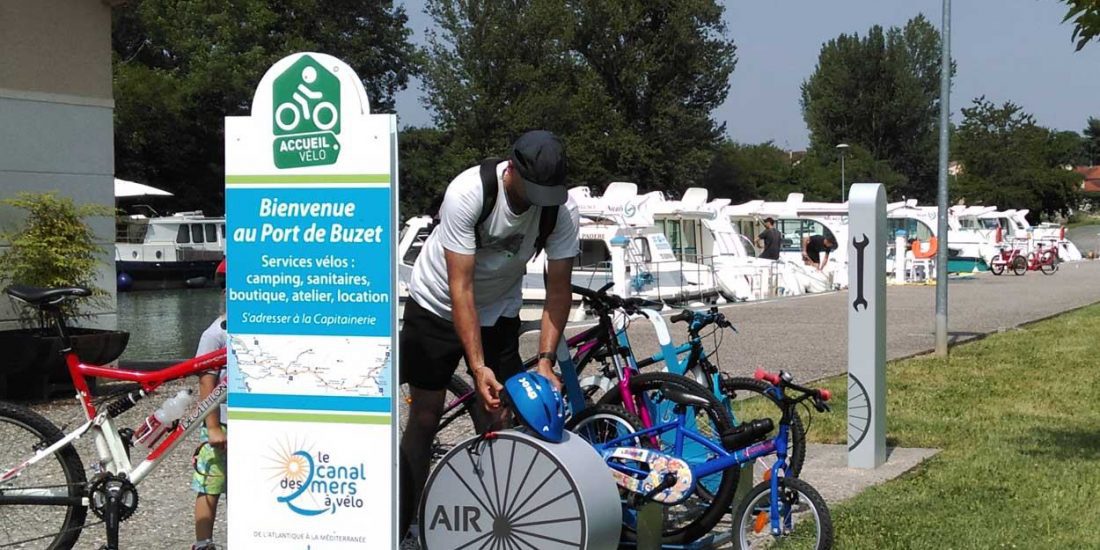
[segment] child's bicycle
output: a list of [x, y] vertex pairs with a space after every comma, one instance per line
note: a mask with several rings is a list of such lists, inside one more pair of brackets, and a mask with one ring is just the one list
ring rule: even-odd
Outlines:
[[[136, 511], [139, 502], [137, 486], [191, 433], [202, 425], [203, 419], [227, 399], [225, 383], [220, 384], [174, 426], [139, 465], [131, 464], [132, 430], [115, 426], [114, 419], [167, 382], [221, 368], [226, 365], [226, 350], [218, 350], [154, 372], [131, 371], [82, 363], [70, 346], [67, 328], [61, 306], [67, 299], [90, 296], [85, 288], [60, 288], [50, 289], [15, 286], [5, 289], [7, 295], [36, 307], [52, 321], [61, 340], [63, 352], [86, 422], [66, 434], [45, 418], [22, 406], [0, 402], [0, 547], [71, 549], [81, 534], [89, 508], [107, 527], [107, 550], [118, 550], [119, 525]], [[86, 377], [96, 377], [137, 383], [95, 399], [91, 396]], [[99, 456], [91, 465], [92, 479], [87, 479], [84, 466], [73, 442], [90, 434], [93, 438]]]
[[[800, 548], [828, 549], [832, 546], [833, 528], [829, 511], [821, 495], [806, 482], [790, 476], [787, 461], [791, 420], [798, 405], [808, 401], [820, 412], [828, 411], [828, 390], [806, 388], [795, 384], [788, 373], [770, 374], [758, 369], [755, 377], [777, 387], [784, 410], [777, 436], [765, 438], [774, 427], [770, 418], [758, 419], [722, 432], [720, 444], [710, 440], [687, 427], [694, 416], [687, 411], [693, 408], [710, 408], [706, 400], [677, 386], [667, 385], [654, 397], [673, 404], [673, 417], [649, 428], [641, 428], [640, 420], [619, 408], [599, 405], [600, 415], [618, 418], [619, 424], [635, 426], [631, 433], [609, 434], [603, 439], [589, 439], [611, 467], [620, 487], [628, 495], [624, 500], [624, 536], [634, 538], [632, 514], [649, 501], [662, 505], [662, 538], [664, 544], [685, 544], [695, 541], [711, 531], [732, 504], [733, 494], [720, 493], [706, 500], [708, 510], [685, 525], [670, 524], [668, 509], [685, 501], [701, 488], [700, 480], [715, 473], [734, 470], [761, 457], [775, 454], [776, 460], [765, 474], [765, 481], [756, 485], [738, 505], [733, 517], [735, 548], [751, 548], [790, 545]], [[707, 447], [710, 455], [705, 458], [684, 455], [687, 442]], [[660, 450], [651, 447], [654, 435], [662, 442]], [[788, 389], [801, 393], [796, 397], [787, 396]], [[721, 417], [725, 410], [712, 411]]]

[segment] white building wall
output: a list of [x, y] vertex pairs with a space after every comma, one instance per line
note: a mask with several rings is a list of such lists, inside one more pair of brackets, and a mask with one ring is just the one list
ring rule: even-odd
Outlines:
[[[113, 101], [111, 95], [110, 6], [101, 0], [3, 0], [0, 4], [0, 198], [8, 198], [21, 191], [43, 192], [54, 191], [79, 203], [98, 203], [113, 208]], [[92, 225], [104, 250], [104, 262], [100, 272], [100, 285], [111, 292], [109, 304], [89, 325], [113, 328], [117, 322], [113, 260], [114, 220], [106, 217], [95, 220]], [[17, 313], [8, 298], [0, 296], [0, 330], [16, 326]], [[21, 222], [20, 211], [0, 205], [0, 228], [13, 231]]]

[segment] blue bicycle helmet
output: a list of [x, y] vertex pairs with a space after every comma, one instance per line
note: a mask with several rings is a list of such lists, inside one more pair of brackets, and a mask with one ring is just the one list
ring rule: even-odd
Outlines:
[[507, 395], [512, 404], [513, 410], [520, 423], [540, 438], [555, 443], [562, 442], [565, 422], [564, 403], [561, 395], [547, 378], [537, 373], [521, 372], [508, 379], [504, 384]]

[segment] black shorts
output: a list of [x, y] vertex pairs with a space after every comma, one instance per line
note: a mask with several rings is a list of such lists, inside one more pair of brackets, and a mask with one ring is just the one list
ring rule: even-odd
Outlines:
[[[403, 324], [399, 337], [400, 355], [400, 381], [422, 390], [444, 390], [464, 355], [464, 349], [452, 322], [437, 316], [409, 299], [404, 307]], [[486, 366], [493, 370], [500, 384], [523, 369], [519, 354], [519, 332], [520, 320], [516, 317], [500, 317], [494, 326], [481, 327], [481, 338]]]

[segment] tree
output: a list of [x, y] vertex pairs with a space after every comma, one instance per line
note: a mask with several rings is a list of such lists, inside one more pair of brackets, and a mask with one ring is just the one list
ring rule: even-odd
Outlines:
[[804, 117], [811, 134], [811, 149], [827, 150], [842, 142], [863, 147], [873, 158], [888, 162], [891, 168], [905, 177], [905, 183], [891, 191], [892, 195], [904, 195], [922, 200], [932, 200], [936, 189], [941, 45], [939, 33], [923, 15], [918, 15], [901, 28], [893, 27], [887, 30], [876, 25], [864, 36], [843, 34], [823, 45], [816, 69], [803, 84], [801, 102]]
[[457, 144], [452, 134], [433, 128], [407, 128], [399, 133], [400, 175], [400, 211], [405, 218], [426, 213], [434, 215], [446, 187], [454, 177], [467, 168], [469, 159], [475, 157], [475, 153], [463, 149]]
[[1095, 165], [1100, 159], [1100, 119], [1093, 117], [1089, 117], [1086, 128], [1083, 130], [1085, 155], [1090, 166]]
[[1072, 39], [1077, 41], [1076, 46], [1077, 51], [1081, 50], [1088, 42], [1100, 36], [1100, 0], [1062, 0], [1069, 8], [1062, 22], [1073, 20], [1074, 24]]
[[725, 100], [735, 62], [735, 46], [726, 38], [721, 6], [712, 0], [657, 1], [631, 0], [573, 0], [566, 2], [543, 0], [464, 2], [457, 0], [429, 0], [427, 8], [439, 30], [429, 32], [429, 54], [424, 73], [427, 102], [439, 126], [475, 154], [468, 162], [503, 151], [525, 129], [546, 128], [564, 137], [570, 161], [571, 183], [602, 184], [613, 179], [629, 179], [651, 188], [679, 190], [700, 179], [725, 128], [709, 117], [712, 111]]
[[1068, 214], [1077, 204], [1081, 175], [1065, 168], [1066, 162], [1074, 153], [1063, 134], [1038, 126], [1033, 116], [1014, 103], [1006, 102], [1000, 107], [980, 96], [970, 107], [962, 109], [963, 119], [954, 138], [955, 158], [962, 163], [963, 173], [959, 176], [955, 193], [968, 203], [997, 205], [1002, 208], [1028, 208], [1034, 222], [1042, 215]]
[[717, 147], [711, 162], [702, 179], [702, 187], [706, 188], [712, 197], [729, 198], [733, 205], [760, 198], [777, 189], [786, 188], [791, 176], [791, 163], [787, 153], [776, 147], [770, 142], [754, 145], [747, 145], [726, 141]]
[[115, 98], [116, 172], [122, 177], [147, 182], [175, 193], [180, 199], [180, 207], [200, 207], [218, 212], [222, 210], [224, 116], [247, 115], [253, 91], [267, 68], [280, 58], [298, 51], [319, 51], [340, 57], [358, 72], [376, 112], [392, 110], [395, 92], [405, 87], [416, 58], [404, 9], [388, 3], [345, 0], [142, 0], [115, 8], [112, 36], [114, 56]]
[[[772, 199], [783, 200], [789, 192], [803, 192], [807, 200], [818, 201], [839, 202], [841, 197], [841, 166], [838, 153], [833, 147], [823, 148], [811, 147], [804, 158], [792, 169], [789, 187], [770, 193]], [[844, 177], [846, 186], [850, 189], [852, 184], [870, 182], [883, 184], [892, 196], [911, 198], [904, 193], [907, 181], [905, 176], [894, 171], [888, 162], [874, 158], [870, 151], [858, 145], [850, 145], [844, 157]]]

